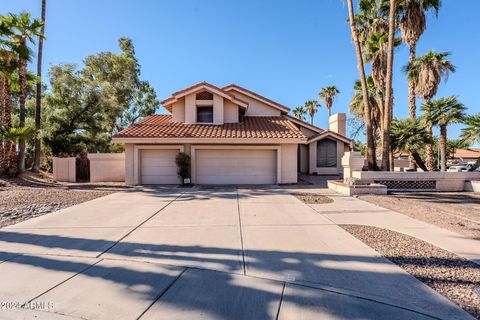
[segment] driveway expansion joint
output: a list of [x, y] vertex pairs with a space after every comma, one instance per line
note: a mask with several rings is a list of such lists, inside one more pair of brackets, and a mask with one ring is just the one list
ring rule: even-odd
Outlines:
[[185, 267], [173, 281], [156, 297], [152, 302], [136, 319], [138, 320], [142, 317], [152, 308], [154, 304], [164, 296], [167, 292], [181, 277], [186, 271], [190, 269], [189, 267]]
[[187, 191], [184, 191], [181, 193], [176, 197], [154, 213], [127, 233], [109, 247], [102, 252], [97, 255], [96, 258], [98, 258], [109, 251], [119, 243], [126, 238], [143, 225], [153, 218], [158, 214], [161, 212], [171, 204], [182, 196]]

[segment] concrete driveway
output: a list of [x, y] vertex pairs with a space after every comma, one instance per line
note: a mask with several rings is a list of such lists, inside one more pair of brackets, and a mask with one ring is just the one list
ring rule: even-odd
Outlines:
[[[281, 189], [241, 189], [230, 188], [157, 189], [120, 192], [12, 226], [0, 230], [0, 319], [88, 319], [386, 319], [472, 319], [467, 313], [379, 255], [372, 249], [353, 237], [327, 218]], [[22, 309], [7, 310], [22, 304]]]

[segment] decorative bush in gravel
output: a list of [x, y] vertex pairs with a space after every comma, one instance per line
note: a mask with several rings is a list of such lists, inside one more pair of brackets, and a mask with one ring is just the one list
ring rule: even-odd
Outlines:
[[293, 193], [294, 196], [302, 201], [307, 204], [321, 204], [332, 203], [333, 201], [334, 200], [326, 196], [312, 193]]
[[465, 259], [445, 250], [413, 237], [389, 230], [370, 226], [352, 225], [339, 225], [357, 238], [412, 275], [458, 305], [480, 320], [480, 297], [476, 292], [476, 288], [480, 287], [480, 266], [471, 261]]

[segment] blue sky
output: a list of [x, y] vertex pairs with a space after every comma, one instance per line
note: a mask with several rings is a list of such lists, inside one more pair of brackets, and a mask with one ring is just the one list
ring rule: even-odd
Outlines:
[[[117, 38], [124, 36], [132, 38], [142, 67], [142, 78], [153, 84], [160, 99], [165, 99], [173, 92], [200, 81], [206, 81], [219, 86], [236, 83], [292, 108], [310, 99], [315, 99], [320, 88], [327, 85], [335, 85], [342, 91], [334, 106], [334, 112], [346, 112], [353, 93], [352, 84], [358, 77], [354, 51], [346, 18], [347, 10], [345, 0], [231, 0], [227, 1], [217, 0], [48, 0], [44, 63], [45, 67], [64, 62], [80, 63], [85, 56], [100, 51], [118, 51]], [[431, 49], [452, 52], [451, 59], [458, 69], [439, 90], [437, 98], [454, 94], [468, 107], [470, 113], [480, 112], [480, 103], [477, 96], [480, 91], [480, 63], [478, 59], [480, 50], [480, 25], [475, 22], [480, 8], [480, 1], [458, 1], [444, 0], [438, 19], [430, 15], [427, 22], [428, 27], [417, 48], [417, 53], [422, 54]], [[404, 46], [396, 50], [394, 71], [395, 117], [407, 117], [407, 81], [401, 70], [408, 60], [408, 48]], [[39, 17], [41, 0], [2, 0], [1, 13], [26, 10]], [[327, 126], [327, 112], [323, 107], [316, 116], [315, 123], [323, 128]], [[451, 126], [449, 137], [454, 138], [459, 134], [461, 125]]]

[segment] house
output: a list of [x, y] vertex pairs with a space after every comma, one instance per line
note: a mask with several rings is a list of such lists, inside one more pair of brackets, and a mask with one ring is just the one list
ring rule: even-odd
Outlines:
[[453, 158], [451, 162], [456, 163], [463, 163], [468, 162], [475, 161], [480, 158], [480, 149], [470, 148], [466, 149], [456, 149], [453, 155]]
[[350, 140], [345, 137], [345, 114], [332, 115], [330, 119], [330, 130], [324, 130], [288, 115], [289, 108], [251, 91], [233, 84], [220, 88], [205, 82], [203, 82], [174, 93], [161, 103], [170, 114], [157, 114], [147, 117], [115, 135], [113, 141], [125, 144], [125, 179], [127, 184], [175, 184], [180, 183], [174, 158], [180, 151], [191, 155], [191, 176], [193, 184], [276, 184], [297, 183], [298, 172], [323, 175], [336, 175], [342, 173], [341, 158], [350, 145]]

